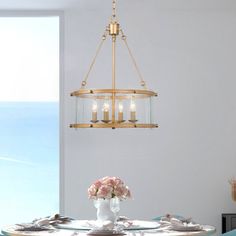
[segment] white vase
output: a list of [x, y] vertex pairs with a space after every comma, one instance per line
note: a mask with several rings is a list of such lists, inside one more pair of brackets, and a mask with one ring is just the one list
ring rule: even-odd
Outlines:
[[116, 198], [108, 199], [104, 199], [100, 198], [96, 200], [94, 200], [94, 205], [97, 209], [97, 220], [100, 221], [108, 221], [115, 222], [117, 218], [119, 210], [120, 210], [119, 201], [119, 199], [115, 197]]

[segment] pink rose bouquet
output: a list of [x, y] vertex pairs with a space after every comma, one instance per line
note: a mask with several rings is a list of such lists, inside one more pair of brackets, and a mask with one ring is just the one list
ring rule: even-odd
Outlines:
[[90, 187], [89, 186], [88, 193], [89, 199], [96, 199], [94, 200], [101, 198], [105, 199], [109, 199], [117, 197], [118, 199], [123, 200], [131, 197], [131, 194], [129, 189], [120, 178], [114, 177], [109, 177], [107, 176], [95, 181]]

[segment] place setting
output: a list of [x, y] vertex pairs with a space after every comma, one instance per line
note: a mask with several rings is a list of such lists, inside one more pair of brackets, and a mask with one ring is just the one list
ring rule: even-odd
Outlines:
[[57, 230], [56, 224], [64, 224], [69, 222], [73, 220], [72, 218], [68, 217], [61, 216], [60, 214], [55, 214], [55, 215], [42, 218], [36, 219], [29, 223], [19, 223], [12, 225], [3, 227], [1, 231], [3, 235], [32, 235], [30, 234], [37, 235], [52, 233], [55, 233]]

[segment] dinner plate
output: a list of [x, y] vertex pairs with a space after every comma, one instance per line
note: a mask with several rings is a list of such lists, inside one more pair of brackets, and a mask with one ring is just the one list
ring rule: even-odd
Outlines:
[[[159, 223], [156, 221], [152, 221], [136, 220], [128, 220], [123, 222], [124, 226], [126, 223], [126, 225], [131, 224], [123, 229], [128, 230], [139, 230], [152, 229], [156, 229], [160, 227], [160, 223]], [[119, 222], [118, 223], [119, 225]]]
[[179, 226], [175, 225], [173, 226], [172, 224], [172, 230], [179, 231], [201, 231], [202, 229], [203, 228], [199, 225], [184, 226]]
[[[134, 220], [125, 220], [123, 221], [118, 221], [117, 224], [122, 227], [123, 225], [125, 231], [126, 230], [138, 230], [151, 229], [155, 229], [160, 227], [160, 225], [158, 222], [154, 221]], [[95, 220], [74, 220], [65, 224], [57, 224], [56, 227], [62, 229], [81, 230], [90, 230], [96, 228], [100, 227], [99, 226], [98, 222]]]
[[96, 224], [96, 221], [94, 220], [71, 220], [73, 221], [63, 224], [58, 224], [54, 226], [57, 228], [63, 229], [78, 230], [90, 230], [94, 227], [91, 227]]

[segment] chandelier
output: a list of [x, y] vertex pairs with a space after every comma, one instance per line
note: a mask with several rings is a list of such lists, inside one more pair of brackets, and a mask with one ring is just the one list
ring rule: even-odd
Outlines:
[[[75, 107], [75, 123], [70, 125], [71, 128], [113, 128], [111, 129], [120, 128], [157, 128], [158, 126], [155, 122], [153, 107], [153, 100], [157, 97], [157, 93], [151, 90], [147, 89], [146, 83], [143, 78], [133, 55], [127, 42], [127, 36], [125, 35], [118, 22], [116, 14], [116, 0], [112, 0], [112, 16], [109, 24], [106, 28], [88, 71], [83, 81], [82, 81], [80, 89], [70, 94], [76, 98]], [[111, 80], [112, 78], [111, 88], [105, 89], [87, 88], [87, 82], [91, 71], [96, 61], [98, 55], [102, 47], [109, 35], [112, 43], [112, 64], [111, 62], [112, 71]], [[141, 89], [118, 89], [116, 86], [116, 47], [117, 39], [120, 39], [124, 43], [139, 78]]]

